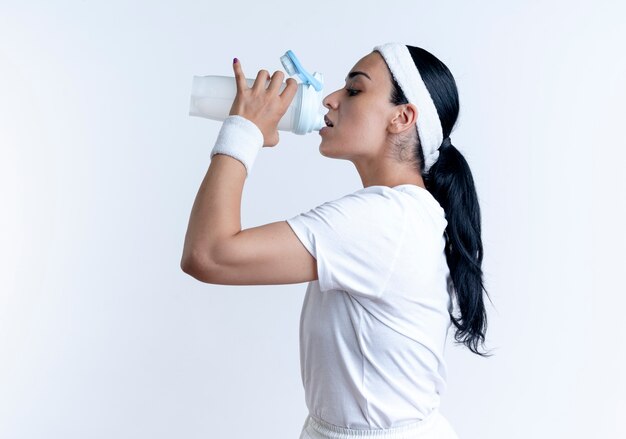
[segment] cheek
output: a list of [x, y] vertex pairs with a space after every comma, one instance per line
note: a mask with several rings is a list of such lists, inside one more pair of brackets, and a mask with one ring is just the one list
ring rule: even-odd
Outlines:
[[368, 145], [378, 145], [384, 140], [385, 134], [385, 128], [380, 113], [375, 111], [369, 110], [358, 115], [351, 126], [351, 131], [355, 140], [364, 147]]
[[376, 150], [385, 140], [385, 127], [380, 111], [364, 102], [361, 105], [352, 107], [345, 106], [341, 119], [341, 123], [337, 131], [330, 132], [322, 138], [322, 149], [326, 149], [329, 151], [339, 149], [344, 153], [357, 152], [363, 152], [369, 150]]

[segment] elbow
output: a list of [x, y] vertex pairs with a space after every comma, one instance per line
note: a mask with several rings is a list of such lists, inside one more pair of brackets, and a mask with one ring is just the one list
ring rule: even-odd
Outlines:
[[193, 255], [186, 251], [183, 251], [183, 254], [181, 258], [180, 265], [181, 270], [186, 273], [189, 274], [195, 264], [194, 260]]
[[195, 270], [196, 271], [199, 265], [201, 260], [206, 259], [199, 255], [199, 252], [191, 250], [184, 248], [180, 263], [180, 267], [182, 271], [188, 274], [192, 274]]
[[180, 264], [182, 271], [198, 280], [207, 283], [213, 283], [219, 270], [218, 258], [221, 252], [216, 250], [216, 246], [205, 244], [201, 245], [195, 245], [184, 249]]
[[180, 267], [183, 272], [187, 274], [191, 274], [192, 266], [192, 265], [191, 261], [187, 258], [184, 258], [184, 256], [181, 260]]
[[212, 275], [211, 264], [200, 260], [196, 258], [187, 257], [183, 257], [180, 266], [183, 272], [200, 281], [206, 283], [212, 283]]

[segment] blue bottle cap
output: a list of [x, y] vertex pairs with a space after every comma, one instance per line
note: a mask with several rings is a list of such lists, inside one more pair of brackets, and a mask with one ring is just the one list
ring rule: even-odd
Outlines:
[[298, 75], [302, 82], [303, 83], [312, 85], [316, 91], [321, 91], [323, 87], [322, 83], [315, 78], [303, 68], [301, 64], [294, 53], [289, 49], [280, 59], [285, 69], [290, 76]]

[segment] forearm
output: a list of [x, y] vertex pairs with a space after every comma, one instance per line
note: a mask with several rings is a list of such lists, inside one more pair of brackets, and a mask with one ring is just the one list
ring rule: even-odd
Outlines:
[[249, 171], [242, 162], [231, 156], [217, 152], [220, 145], [227, 145], [233, 142], [238, 142], [236, 151], [247, 151], [252, 154], [261, 149], [263, 142], [263, 137], [260, 131], [251, 122], [237, 120], [222, 127], [212, 154], [211, 163], [199, 189], [191, 211], [184, 247], [181, 265], [189, 265], [198, 261], [204, 262], [212, 260], [215, 250], [224, 242], [241, 231], [241, 203], [244, 184]]
[[191, 212], [183, 250], [183, 262], [192, 259], [204, 259], [209, 258], [217, 243], [226, 238], [233, 236], [241, 230], [241, 203], [243, 188], [246, 176], [246, 170], [242, 163], [228, 155], [218, 154], [212, 158], [210, 165], [196, 196]]

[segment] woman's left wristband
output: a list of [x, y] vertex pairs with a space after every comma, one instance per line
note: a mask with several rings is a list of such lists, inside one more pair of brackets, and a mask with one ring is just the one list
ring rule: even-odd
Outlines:
[[216, 154], [223, 154], [228, 155], [240, 161], [246, 167], [246, 179], [250, 173], [259, 150], [263, 147], [264, 136], [258, 126], [251, 121], [239, 115], [230, 115], [224, 121], [220, 130], [215, 144], [211, 153], [211, 158]]

